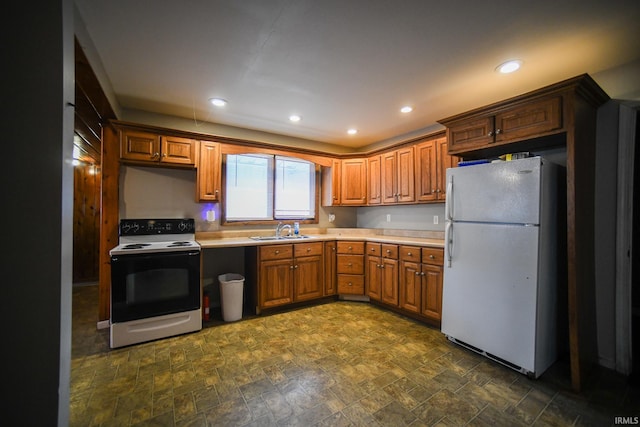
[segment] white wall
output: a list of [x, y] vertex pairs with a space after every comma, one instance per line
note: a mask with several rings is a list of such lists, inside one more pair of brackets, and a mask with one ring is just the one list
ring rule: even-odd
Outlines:
[[[196, 202], [196, 171], [192, 170], [122, 165], [120, 175], [119, 214], [120, 218], [159, 218], [163, 217], [172, 218], [194, 218], [196, 222], [196, 231], [238, 230], [238, 226], [220, 226], [220, 208], [219, 203], [204, 203]], [[356, 208], [348, 207], [319, 207], [319, 223], [311, 225], [302, 225], [302, 233], [306, 227], [332, 228], [337, 227], [355, 227], [357, 223]], [[206, 221], [206, 212], [211, 209], [216, 211], [216, 221], [210, 223]], [[257, 229], [274, 228], [262, 226], [242, 226], [245, 230], [249, 228]], [[335, 222], [329, 222], [329, 214], [335, 214]]]
[[[363, 207], [358, 208], [357, 213], [357, 227], [363, 228], [386, 229], [411, 230], [444, 231], [444, 203], [436, 203], [434, 204], [402, 205]], [[434, 224], [434, 217], [437, 217], [438, 224]], [[390, 221], [387, 221], [387, 215], [390, 215]]]

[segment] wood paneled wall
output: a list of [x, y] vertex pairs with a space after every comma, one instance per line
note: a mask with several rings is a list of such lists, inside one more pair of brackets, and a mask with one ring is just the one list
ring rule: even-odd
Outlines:
[[115, 119], [115, 115], [84, 53], [76, 39], [75, 44], [75, 95], [74, 144], [77, 149], [77, 158], [80, 162], [74, 169], [74, 218], [73, 239], [74, 243], [73, 258], [73, 282], [96, 282], [99, 278], [100, 199], [101, 175], [102, 128], [106, 120]]

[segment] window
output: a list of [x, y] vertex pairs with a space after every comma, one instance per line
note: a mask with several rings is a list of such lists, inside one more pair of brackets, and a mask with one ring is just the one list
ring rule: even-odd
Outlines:
[[227, 154], [226, 158], [225, 191], [225, 216], [227, 221], [262, 221], [286, 219], [315, 219], [316, 184], [315, 171], [315, 164], [307, 161], [289, 157], [257, 154], [245, 154], [237, 155]]

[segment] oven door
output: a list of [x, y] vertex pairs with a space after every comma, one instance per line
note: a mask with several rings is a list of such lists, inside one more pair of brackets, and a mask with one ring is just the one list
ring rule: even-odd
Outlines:
[[112, 284], [111, 289], [111, 322], [114, 323], [147, 318], [192, 310], [200, 308], [200, 251], [181, 251], [125, 255], [115, 255], [111, 257]]

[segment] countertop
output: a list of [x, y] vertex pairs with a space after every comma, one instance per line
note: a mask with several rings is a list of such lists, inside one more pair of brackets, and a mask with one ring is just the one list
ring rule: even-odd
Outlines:
[[395, 230], [364, 229], [352, 228], [346, 229], [336, 228], [322, 229], [301, 230], [302, 234], [306, 238], [270, 240], [253, 240], [250, 236], [267, 236], [274, 235], [272, 231], [259, 230], [243, 231], [196, 232], [196, 239], [202, 249], [214, 248], [237, 247], [300, 243], [319, 241], [360, 241], [443, 248], [444, 244], [443, 232]]

